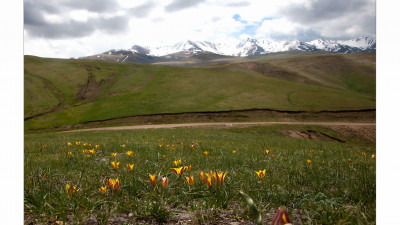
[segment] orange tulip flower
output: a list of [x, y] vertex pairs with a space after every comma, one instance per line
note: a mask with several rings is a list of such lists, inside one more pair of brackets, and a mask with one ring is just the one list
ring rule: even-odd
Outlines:
[[161, 177], [161, 184], [163, 188], [166, 188], [168, 185], [168, 178], [167, 177], [163, 177], [162, 179]]

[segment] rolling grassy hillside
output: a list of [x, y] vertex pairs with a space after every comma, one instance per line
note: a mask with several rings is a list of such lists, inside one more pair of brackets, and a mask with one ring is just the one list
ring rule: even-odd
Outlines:
[[25, 129], [30, 130], [59, 127], [92, 121], [102, 120], [137, 115], [165, 113], [219, 111], [249, 109], [269, 109], [295, 111], [348, 110], [371, 109], [375, 108], [375, 53], [363, 54], [316, 56], [277, 59], [273, 60], [259, 59], [253, 62], [208, 66], [200, 68], [186, 68], [147, 64], [127, 63], [116, 63], [100, 61], [65, 59], [50, 59], [31, 56], [25, 56], [24, 80], [25, 108]]

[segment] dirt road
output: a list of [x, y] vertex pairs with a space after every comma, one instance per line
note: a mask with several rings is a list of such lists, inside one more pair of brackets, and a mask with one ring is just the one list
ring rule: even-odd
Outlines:
[[141, 125], [125, 126], [111, 127], [95, 128], [81, 129], [65, 131], [61, 131], [61, 133], [74, 132], [92, 131], [109, 130], [119, 130], [142, 129], [160, 129], [169, 128], [190, 127], [213, 126], [220, 127], [246, 126], [261, 125], [265, 126], [266, 125], [286, 124], [289, 125], [312, 125], [335, 126], [376, 126], [376, 123], [362, 123], [340, 122], [234, 122], [230, 123], [226, 122], [214, 122], [212, 123], [193, 123], [171, 124], [155, 124]]

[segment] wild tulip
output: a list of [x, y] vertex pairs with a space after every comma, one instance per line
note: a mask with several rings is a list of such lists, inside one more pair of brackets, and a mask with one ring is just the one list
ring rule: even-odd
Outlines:
[[270, 151], [266, 149], [265, 152], [266, 155], [269, 155]]
[[188, 171], [192, 170], [191, 169], [191, 165], [187, 166], [185, 166], [184, 169]]
[[117, 155], [117, 153], [111, 153], [111, 156], [116, 157]]
[[92, 148], [92, 145], [90, 144], [87, 145], [89, 146], [87, 147]]
[[202, 171], [200, 172], [199, 173], [199, 178], [202, 182], [206, 180], [205, 175], [203, 171]]
[[119, 164], [121, 163], [114, 161], [111, 163], [114, 168], [117, 169], [119, 168]]
[[79, 191], [79, 187], [78, 189], [72, 185], [66, 184], [66, 188], [67, 194], [71, 196], [72, 195], [76, 192]]
[[83, 143], [83, 146], [86, 147], [87, 147], [88, 144], [87, 143]]
[[172, 168], [170, 169], [178, 175], [182, 175], [184, 171], [184, 167], [181, 167], [177, 168]]
[[375, 159], [375, 155], [374, 154], [370, 157], [373, 159]]
[[68, 156], [72, 156], [73, 155], [71, 151], [69, 153], [68, 151]]
[[310, 153], [313, 153], [315, 151], [312, 149], [311, 148]]
[[121, 144], [121, 148], [125, 148], [125, 147], [124, 143], [122, 146]]
[[351, 162], [352, 162], [352, 159], [349, 158], [348, 161]]
[[191, 177], [186, 177], [187, 181], [187, 182], [191, 187], [194, 183], [194, 181], [193, 176], [189, 176]]
[[205, 155], [206, 157], [209, 153], [210, 152], [206, 151], [202, 153]]
[[207, 186], [211, 187], [213, 184], [212, 176], [207, 176], [206, 182]]
[[180, 159], [178, 160], [177, 160], [173, 162], [175, 166], [179, 166], [181, 163], [181, 159]]
[[159, 146], [160, 149], [162, 146], [162, 144], [157, 145]]
[[257, 171], [259, 172], [255, 171], [259, 178], [261, 178], [261, 179], [265, 177], [266, 170], [264, 169], [265, 170], [261, 170]]
[[134, 152], [133, 151], [129, 151], [125, 153], [127, 154], [127, 155], [131, 157], [131, 155], [132, 157]]
[[235, 150], [233, 150], [232, 153], [235, 154], [238, 152]]
[[95, 145], [95, 148], [98, 149], [100, 148], [100, 145]]
[[311, 164], [311, 160], [309, 159], [307, 159], [307, 164]]
[[272, 158], [276, 157], [272, 154], [271, 157]]
[[107, 190], [107, 186], [103, 186], [105, 187], [100, 187], [99, 190], [103, 193], [105, 193]]
[[94, 149], [90, 150], [87, 152], [91, 155], [94, 155], [95, 151]]
[[218, 186], [222, 185], [222, 184], [227, 173], [221, 172], [219, 172], [215, 171], [215, 175], [216, 185]]
[[127, 164], [127, 167], [129, 171], [132, 171], [134, 168], [134, 164]]
[[161, 177], [161, 184], [163, 188], [166, 188], [168, 185], [168, 178], [167, 177], [163, 177], [162, 179]]
[[71, 144], [73, 143], [69, 142], [67, 143], [68, 147], [71, 147], [73, 145]]
[[118, 178], [114, 180], [114, 179], [109, 178], [109, 179], [106, 180], [106, 183], [108, 187], [109, 188], [115, 191], [118, 191], [120, 188], [120, 181], [119, 183]]
[[152, 185], [155, 186], [157, 182], [156, 176], [154, 173], [153, 175], [149, 175], [149, 178]]
[[365, 159], [367, 156], [365, 152], [363, 152], [362, 155]]
[[43, 150], [44, 149], [48, 147], [45, 145], [42, 146]]
[[80, 142], [76, 142], [76, 145], [79, 146], [80, 144]]

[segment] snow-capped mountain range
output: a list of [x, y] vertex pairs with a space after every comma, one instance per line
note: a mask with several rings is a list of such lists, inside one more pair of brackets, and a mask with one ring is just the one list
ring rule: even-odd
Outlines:
[[345, 40], [329, 40], [319, 39], [307, 42], [295, 41], [274, 41], [266, 40], [248, 39], [241, 41], [238, 43], [216, 43], [205, 41], [194, 41], [188, 40], [183, 42], [179, 42], [171, 46], [147, 47], [136, 45], [126, 50], [112, 50], [102, 53], [105, 54], [121, 54], [121, 52], [130, 53], [137, 53], [149, 56], [161, 57], [178, 53], [182, 53], [190, 55], [196, 54], [202, 52], [209, 52], [220, 55], [231, 56], [236, 56], [243, 57], [264, 54], [296, 50], [301, 51], [326, 51], [340, 53], [351, 53], [376, 50], [376, 39], [371, 37], [362, 37], [357, 39]]

